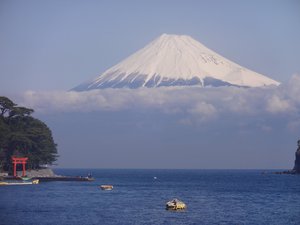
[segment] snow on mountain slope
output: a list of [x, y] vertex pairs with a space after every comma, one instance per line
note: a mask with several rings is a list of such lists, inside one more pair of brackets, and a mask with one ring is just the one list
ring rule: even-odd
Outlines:
[[183, 35], [172, 35], [164, 34], [159, 37], [143, 48], [116, 65], [107, 70], [102, 74], [92, 81], [77, 86], [72, 90], [81, 91], [103, 88], [121, 88], [125, 87], [130, 88], [167, 86], [188, 86], [192, 85], [205, 86], [219, 86], [230, 85], [248, 87], [256, 87], [268, 85], [279, 85], [279, 82], [245, 68], [225, 58], [211, 50], [189, 36]]

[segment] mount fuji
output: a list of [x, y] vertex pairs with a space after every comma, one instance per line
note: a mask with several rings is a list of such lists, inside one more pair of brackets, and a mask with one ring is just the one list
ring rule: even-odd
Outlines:
[[130, 56], [116, 65], [110, 68], [93, 80], [82, 84], [72, 89], [74, 91], [86, 91], [94, 89], [113, 88], [132, 88], [149, 87], [147, 88], [166, 86], [193, 86], [195, 85], [203, 87], [210, 86], [229, 86], [252, 87], [258, 87], [270, 85], [279, 85], [279, 82], [260, 74], [245, 68], [223, 57], [189, 36], [183, 35], [173, 35], [163, 34], [140, 50]]

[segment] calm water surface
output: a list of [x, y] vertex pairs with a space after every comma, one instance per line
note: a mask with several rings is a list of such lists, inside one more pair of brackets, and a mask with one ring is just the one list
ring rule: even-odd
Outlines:
[[[264, 174], [257, 170], [115, 170], [93, 169], [88, 170], [76, 169], [58, 169], [54, 172], [63, 175], [77, 175], [86, 176], [90, 171], [96, 179], [94, 182], [48, 182], [37, 185], [13, 186], [0, 186], [0, 224], [7, 225], [19, 224], [30, 225], [59, 225], [72, 224], [76, 225], [89, 224], [134, 224], [138, 225], [149, 224], [254, 224], [262, 225], [267, 224], [281, 225], [300, 224], [300, 176], [286, 175], [275, 175], [270, 173]], [[179, 212], [165, 211], [165, 202], [175, 197], [187, 203], [188, 209]], [[98, 186], [102, 184], [110, 184], [114, 185], [113, 191], [101, 191]]]

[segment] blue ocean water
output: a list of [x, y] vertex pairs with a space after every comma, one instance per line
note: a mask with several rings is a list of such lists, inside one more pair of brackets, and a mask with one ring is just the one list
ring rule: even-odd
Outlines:
[[[0, 186], [0, 224], [11, 225], [17, 224], [28, 225], [60, 225], [70, 224], [74, 225], [93, 224], [134, 224], [138, 225], [149, 224], [228, 224], [232, 225], [251, 224], [261, 225], [266, 224], [285, 225], [294, 224], [300, 224], [300, 176], [290, 175], [275, 175], [269, 171], [263, 174], [258, 170], [120, 170], [92, 169], [88, 170], [78, 169], [58, 169], [54, 172], [63, 175], [77, 175], [86, 176], [90, 171], [96, 179], [94, 182], [47, 182], [36, 185], [12, 186]], [[189, 208], [182, 211], [165, 211], [165, 203], [175, 197], [185, 202]], [[103, 191], [98, 188], [102, 184], [110, 184], [115, 185], [113, 191]]]

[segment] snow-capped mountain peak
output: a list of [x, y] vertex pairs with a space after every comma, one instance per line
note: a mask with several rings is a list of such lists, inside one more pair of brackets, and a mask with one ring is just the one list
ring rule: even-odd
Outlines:
[[256, 87], [268, 85], [279, 85], [279, 82], [245, 68], [225, 58], [211, 50], [199, 42], [186, 35], [175, 35], [163, 34], [143, 48], [109, 69], [92, 81], [78, 86], [73, 89], [79, 91], [102, 88], [120, 88], [125, 87], [130, 88], [149, 87], [172, 86], [189, 86], [193, 85], [204, 86], [217, 86], [230, 85], [250, 87]]

